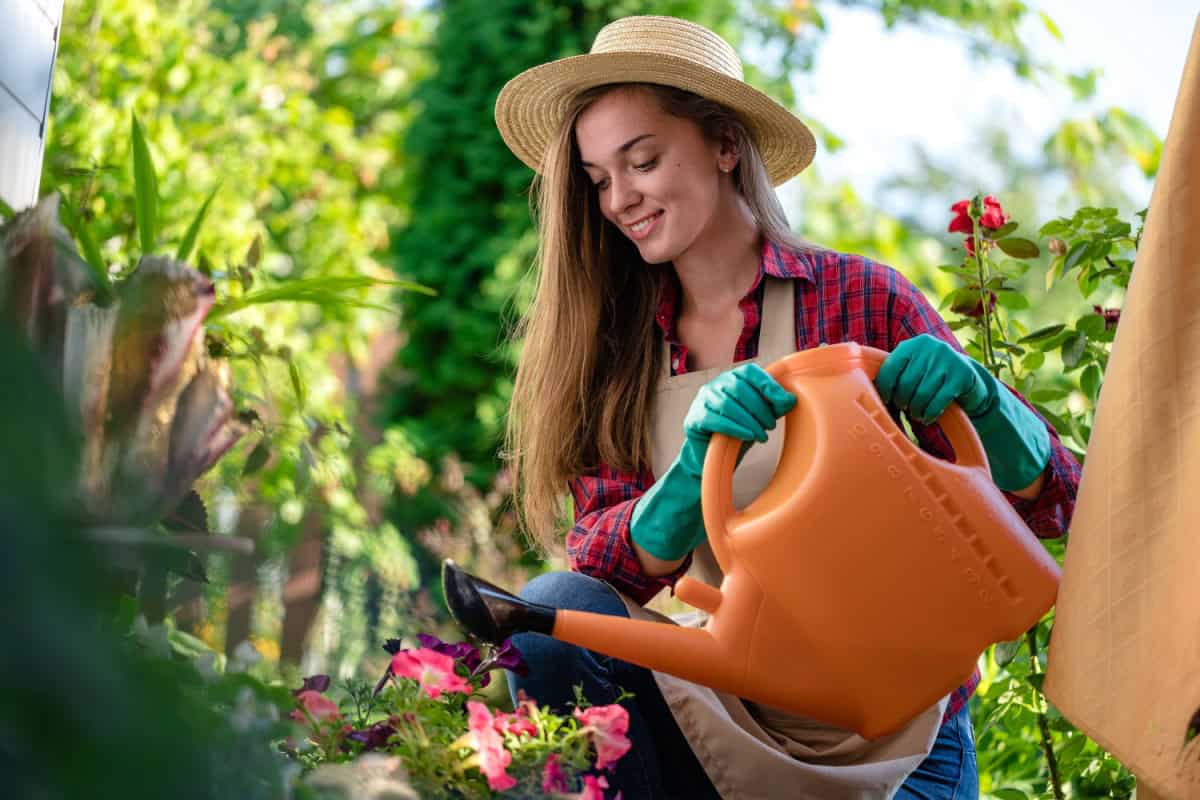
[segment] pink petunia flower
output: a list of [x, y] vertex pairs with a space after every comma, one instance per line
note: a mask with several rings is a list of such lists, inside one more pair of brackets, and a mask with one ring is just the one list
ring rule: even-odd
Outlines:
[[338, 705], [315, 690], [301, 690], [296, 696], [304, 710], [296, 709], [290, 715], [292, 719], [305, 724], [309, 722], [309, 718], [305, 715], [304, 709], [318, 725], [325, 720], [333, 718], [340, 718], [340, 711]]
[[536, 699], [529, 697], [524, 689], [518, 689], [517, 696], [517, 713], [526, 716], [532, 716], [533, 712], [537, 710], [538, 706]]
[[594, 706], [583, 710], [576, 708], [573, 715], [581, 721], [590, 734], [597, 755], [595, 765], [597, 769], [607, 769], [628, 752], [631, 747], [631, 742], [627, 736], [629, 724], [628, 711], [618, 703], [604, 706]]
[[471, 683], [455, 672], [455, 661], [451, 656], [422, 648], [414, 650], [403, 650], [394, 655], [391, 664], [392, 673], [396, 676], [416, 680], [430, 698], [438, 698], [442, 692], [459, 692], [469, 694], [472, 690]]
[[569, 789], [567, 777], [558, 762], [559, 758], [558, 754], [550, 754], [547, 758], [543, 770], [542, 791], [548, 794], [555, 793], [566, 793]]
[[531, 737], [537, 736], [537, 727], [528, 717], [519, 713], [496, 712], [495, 723], [497, 733], [518, 735], [524, 733]]
[[466, 705], [468, 711], [469, 745], [476, 750], [480, 769], [487, 778], [489, 787], [494, 791], [503, 791], [516, 785], [516, 780], [507, 774], [506, 769], [511, 762], [511, 754], [504, 748], [502, 736], [496, 729], [495, 721], [489, 709], [482, 703], [475, 701], [468, 701]]
[[583, 777], [584, 783], [584, 788], [578, 797], [581, 800], [605, 800], [604, 789], [608, 788], [607, 780], [602, 776], [597, 776], [587, 775]]

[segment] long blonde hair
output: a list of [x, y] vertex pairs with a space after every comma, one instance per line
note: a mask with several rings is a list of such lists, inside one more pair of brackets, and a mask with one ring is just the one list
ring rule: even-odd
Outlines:
[[657, 304], [664, 281], [670, 278], [669, 264], [646, 264], [633, 243], [602, 216], [595, 190], [582, 167], [574, 130], [580, 114], [604, 94], [617, 89], [650, 90], [666, 113], [695, 122], [707, 141], [730, 141], [740, 156], [732, 175], [765, 238], [783, 246], [807, 249], [812, 247], [793, 234], [749, 130], [734, 111], [683, 89], [650, 84], [611, 84], [583, 91], [571, 103], [556, 141], [551, 143], [541, 176], [534, 181], [534, 212], [539, 228], [538, 268], [532, 303], [512, 334], [523, 341], [507, 423], [505, 452], [513, 470], [516, 508], [525, 528], [542, 551], [552, 549], [559, 539], [559, 524], [568, 481], [604, 465], [620, 471], [639, 471], [649, 464], [651, 410], [656, 381], [662, 367], [659, 339], [654, 330]]

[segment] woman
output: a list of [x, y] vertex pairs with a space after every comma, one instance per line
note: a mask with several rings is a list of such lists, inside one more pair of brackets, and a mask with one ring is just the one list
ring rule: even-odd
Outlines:
[[[1039, 536], [1062, 535], [1072, 509], [1080, 469], [1053, 431], [1020, 397], [962, 352], [951, 331], [915, 287], [890, 267], [808, 245], [793, 235], [772, 188], [807, 167], [815, 151], [812, 134], [793, 114], [743, 82], [737, 55], [721, 38], [697, 24], [666, 17], [630, 17], [602, 29], [590, 53], [535, 67], [509, 81], [497, 100], [497, 124], [511, 150], [535, 171], [540, 233], [539, 276], [534, 299], [518, 333], [524, 343], [514, 390], [508, 440], [523, 519], [539, 543], [553, 546], [564, 487], [574, 499], [574, 524], [565, 540], [572, 571], [539, 576], [521, 594], [544, 605], [644, 617], [643, 604], [688, 571], [711, 584], [720, 581], [700, 516], [700, 471], [709, 437], [716, 432], [771, 446], [771, 432], [796, 401], [760, 367], [795, 350], [850, 340], [891, 352], [875, 382], [885, 402], [908, 415], [923, 448], [946, 458], [952, 452], [940, 429], [928, 426], [953, 400], [969, 415], [986, 449], [995, 481]], [[978, 787], [968, 702], [978, 675], [896, 735], [874, 742], [534, 634], [514, 640], [532, 669], [528, 677], [510, 676], [510, 687], [560, 709], [574, 700], [576, 685], [591, 703], [610, 703], [626, 688], [633, 748], [609, 780], [626, 797], [975, 797]], [[772, 465], [757, 446], [746, 451], [737, 474], [761, 490]]]

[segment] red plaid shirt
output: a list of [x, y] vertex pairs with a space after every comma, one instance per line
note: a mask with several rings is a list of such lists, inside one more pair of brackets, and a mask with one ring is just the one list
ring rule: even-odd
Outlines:
[[[917, 287], [892, 268], [857, 255], [795, 251], [764, 241], [758, 279], [739, 303], [745, 322], [734, 353], [734, 362], [756, 356], [764, 291], [763, 274], [797, 281], [795, 316], [797, 351], [847, 340], [891, 352], [900, 341], [924, 333], [935, 335], [962, 351], [951, 330]], [[665, 586], [672, 586], [690, 565], [690, 555], [673, 574], [650, 578], [642, 572], [630, 538], [630, 519], [635, 502], [655, 481], [648, 467], [637, 472], [616, 471], [603, 466], [570, 482], [576, 520], [565, 541], [571, 569], [606, 581], [643, 605]], [[1052, 538], [1065, 534], [1074, 506], [1080, 474], [1079, 463], [1062, 444], [1054, 428], [1046, 422], [1053, 448], [1040, 495], [1032, 501], [1006, 493], [1007, 498], [1039, 537]], [[670, 283], [660, 301], [656, 321], [670, 343], [673, 375], [687, 372], [687, 349], [677, 338], [678, 287]], [[912, 425], [922, 449], [945, 459], [954, 453], [941, 428]], [[960, 710], [975, 690], [980, 677], [977, 669], [968, 681], [952, 694], [946, 718]]]

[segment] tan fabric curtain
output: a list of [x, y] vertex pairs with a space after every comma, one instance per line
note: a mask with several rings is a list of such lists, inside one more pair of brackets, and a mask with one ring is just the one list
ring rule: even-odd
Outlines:
[[1070, 533], [1049, 656], [1045, 693], [1072, 722], [1120, 759], [1139, 777], [1139, 797], [1200, 798], [1200, 738], [1185, 742], [1189, 725], [1200, 704], [1200, 23], [1198, 19], [1174, 109], [1138, 255], [1102, 389]]

